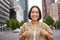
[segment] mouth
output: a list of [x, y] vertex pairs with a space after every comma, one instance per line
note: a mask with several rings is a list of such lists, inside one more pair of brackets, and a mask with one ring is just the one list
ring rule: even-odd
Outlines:
[[38, 18], [38, 16], [31, 16], [34, 18]]

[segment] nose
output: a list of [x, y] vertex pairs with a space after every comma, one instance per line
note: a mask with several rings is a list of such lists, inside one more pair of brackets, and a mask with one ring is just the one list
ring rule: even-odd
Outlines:
[[36, 11], [35, 13], [34, 11], [34, 15], [37, 15]]

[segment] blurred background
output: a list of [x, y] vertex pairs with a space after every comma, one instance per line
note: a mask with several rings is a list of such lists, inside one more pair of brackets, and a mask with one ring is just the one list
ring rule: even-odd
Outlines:
[[59, 35], [60, 31], [60, 0], [0, 0], [0, 40], [18, 40], [18, 35], [21, 28], [24, 23], [30, 21], [28, 17], [28, 14], [31, 7], [35, 5], [39, 7], [41, 9], [41, 13], [42, 17], [40, 21], [41, 22], [43, 22], [50, 26], [51, 30], [52, 29], [54, 36], [54, 40], [59, 40], [60, 38], [60, 33]]

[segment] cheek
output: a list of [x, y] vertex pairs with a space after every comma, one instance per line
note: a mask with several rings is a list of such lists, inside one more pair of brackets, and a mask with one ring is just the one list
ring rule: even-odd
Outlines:
[[33, 15], [35, 14], [31, 13], [30, 17], [35, 16]]
[[39, 17], [39, 14], [35, 15], [38, 17]]

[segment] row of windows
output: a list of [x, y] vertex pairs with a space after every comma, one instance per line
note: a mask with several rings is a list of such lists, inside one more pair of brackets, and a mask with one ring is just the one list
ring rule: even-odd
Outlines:
[[6, 5], [0, 1], [0, 5], [1, 4], [0, 6], [4, 6], [6, 9], [9, 9], [9, 5]]
[[2, 0], [8, 5], [9, 5], [9, 1], [7, 0]]
[[58, 13], [58, 16], [60, 20], [60, 13]]
[[9, 14], [10, 10], [9, 12], [10, 4], [8, 0], [0, 0], [0, 22], [4, 22], [9, 18]]
[[0, 17], [0, 22], [5, 23], [5, 22], [7, 19], [1, 16]]
[[6, 20], [6, 18], [5, 18], [1, 16], [0, 15], [0, 20]]
[[0, 20], [6, 20], [9, 16], [8, 12], [9, 14], [9, 4], [5, 1], [7, 0], [1, 0], [0, 3], [1, 4], [0, 7]]
[[0, 11], [0, 15], [2, 15], [6, 17], [10, 16], [9, 15], [4, 13], [5, 12]]
[[4, 11], [8, 13], [10, 12], [8, 11], [2, 7], [0, 5], [0, 10]]
[[7, 8], [8, 10], [10, 5], [6, 4], [3, 0], [1, 2], [0, 0], [0, 4], [1, 4]]
[[[7, 8], [8, 9], [10, 8], [8, 7], [3, 3], [0, 1], [0, 4]], [[9, 6], [9, 5], [8, 4], [8, 6]]]

